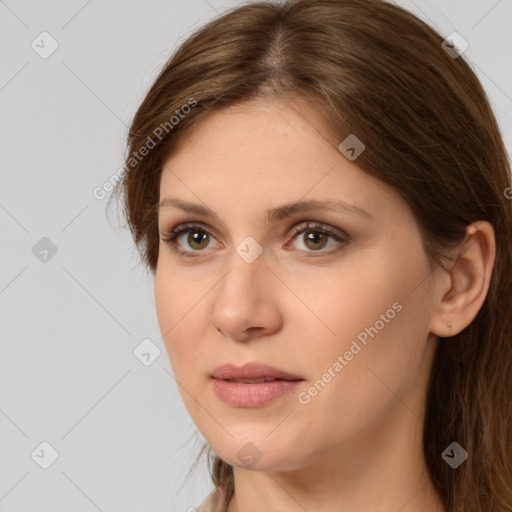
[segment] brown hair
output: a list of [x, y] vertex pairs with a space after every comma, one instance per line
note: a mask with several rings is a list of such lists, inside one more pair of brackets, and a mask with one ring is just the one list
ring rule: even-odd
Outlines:
[[[125, 173], [118, 187], [123, 193], [124, 212], [144, 263], [155, 272], [159, 247], [156, 205], [159, 200], [159, 181], [164, 161], [209, 111], [260, 98], [289, 100], [300, 97], [316, 107], [340, 141], [354, 133], [367, 146], [356, 162], [361, 169], [395, 188], [411, 208], [423, 234], [426, 251], [432, 264], [441, 263], [445, 249], [463, 241], [466, 226], [477, 220], [488, 220], [495, 229], [497, 246], [495, 264], [487, 297], [475, 320], [465, 329], [448, 340], [441, 339], [432, 368], [425, 413], [424, 452], [431, 478], [449, 512], [512, 511], [512, 202], [504, 196], [510, 184], [510, 165], [496, 120], [482, 86], [463, 56], [453, 57], [442, 47], [443, 37], [407, 10], [381, 0], [290, 0], [282, 3], [260, 2], [239, 7], [207, 24], [183, 43], [166, 64], [137, 111], [129, 131]], [[229, 501], [233, 493], [233, 468], [208, 450], [213, 482]], [[470, 455], [458, 469], [453, 469], [440, 457], [444, 449], [456, 440]]]

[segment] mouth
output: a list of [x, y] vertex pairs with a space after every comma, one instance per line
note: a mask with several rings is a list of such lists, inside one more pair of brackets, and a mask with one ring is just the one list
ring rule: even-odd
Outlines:
[[260, 407], [290, 392], [300, 383], [305, 380], [301, 377], [271, 366], [258, 363], [249, 363], [240, 367], [230, 364], [223, 365], [216, 368], [211, 375], [215, 392], [221, 400], [234, 407]]

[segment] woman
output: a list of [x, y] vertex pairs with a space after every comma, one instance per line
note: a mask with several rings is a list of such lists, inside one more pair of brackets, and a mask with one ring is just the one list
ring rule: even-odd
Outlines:
[[154, 274], [156, 306], [161, 332], [185, 406], [208, 444], [214, 490], [198, 510], [247, 512], [260, 510], [505, 512], [512, 510], [512, 222], [510, 166], [499, 129], [484, 90], [452, 39], [445, 39], [406, 10], [381, 0], [293, 0], [277, 5], [263, 1], [238, 8], [206, 25], [182, 44], [162, 70], [133, 119], [122, 187], [126, 217], [144, 261]]

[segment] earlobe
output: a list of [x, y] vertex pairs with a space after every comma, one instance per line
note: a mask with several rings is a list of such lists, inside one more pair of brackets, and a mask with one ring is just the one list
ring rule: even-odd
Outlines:
[[485, 300], [488, 290], [495, 259], [495, 234], [492, 225], [486, 221], [477, 221], [467, 227], [465, 240], [459, 248], [454, 251], [454, 260], [447, 275], [443, 274], [439, 281], [439, 295], [434, 306], [431, 325], [431, 332], [440, 337], [449, 337], [462, 331], [474, 320]]

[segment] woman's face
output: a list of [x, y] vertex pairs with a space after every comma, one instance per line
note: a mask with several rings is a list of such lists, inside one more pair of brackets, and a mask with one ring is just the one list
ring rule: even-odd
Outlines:
[[[335, 140], [324, 128], [314, 111], [304, 104], [296, 109], [277, 103], [261, 103], [215, 112], [205, 119], [165, 164], [161, 179], [159, 221], [161, 239], [155, 279], [155, 296], [159, 325], [185, 406], [212, 449], [231, 465], [268, 471], [300, 468], [313, 463], [335, 460], [345, 456], [355, 464], [358, 456], [382, 443], [397, 444], [397, 458], [403, 438], [421, 431], [426, 385], [437, 340], [430, 332], [436, 272], [431, 273], [416, 221], [403, 199], [391, 188], [365, 173], [337, 149], [342, 140]], [[238, 368], [248, 363], [270, 366], [288, 374], [288, 379], [264, 383], [227, 382], [228, 375], [214, 372], [226, 363]], [[277, 376], [273, 370], [255, 369], [255, 373], [237, 376]], [[184, 229], [171, 244], [166, 241], [174, 228]]]

